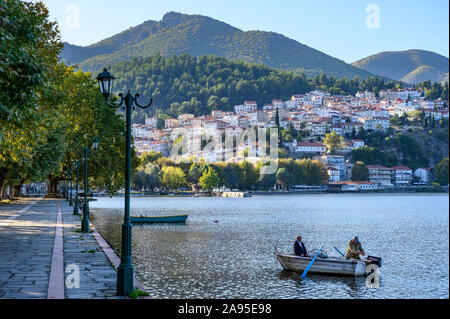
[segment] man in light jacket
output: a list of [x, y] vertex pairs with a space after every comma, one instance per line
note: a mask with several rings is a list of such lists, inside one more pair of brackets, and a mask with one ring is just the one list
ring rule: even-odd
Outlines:
[[358, 236], [355, 236], [354, 238], [349, 241], [345, 255], [346, 259], [360, 259], [360, 253], [363, 257], [365, 254], [365, 253], [359, 240]]

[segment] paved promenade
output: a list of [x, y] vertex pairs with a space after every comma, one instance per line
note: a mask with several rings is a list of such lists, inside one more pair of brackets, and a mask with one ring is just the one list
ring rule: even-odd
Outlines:
[[[80, 233], [81, 217], [73, 215], [73, 209], [66, 200], [44, 199], [34, 199], [24, 199], [9, 205], [0, 205], [0, 298], [24, 298], [56, 299], [73, 298], [77, 299], [94, 298], [116, 298], [116, 269], [120, 261], [118, 257], [95, 229], [91, 227], [92, 233]], [[143, 290], [141, 285], [136, 281], [135, 285]]]

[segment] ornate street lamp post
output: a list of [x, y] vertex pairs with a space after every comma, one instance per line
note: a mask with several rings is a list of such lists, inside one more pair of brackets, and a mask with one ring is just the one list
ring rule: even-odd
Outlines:
[[76, 171], [76, 182], [75, 199], [74, 210], [73, 214], [75, 215], [79, 215], [79, 210], [78, 203], [79, 199], [78, 195], [79, 181], [79, 161], [76, 161], [75, 165]]
[[70, 174], [70, 182], [69, 193], [70, 191], [69, 198], [69, 206], [73, 206], [73, 201], [72, 197], [73, 189], [73, 171], [71, 167], [69, 174]]
[[107, 105], [113, 108], [118, 108], [125, 104], [124, 108], [126, 115], [126, 139], [125, 156], [126, 160], [125, 171], [125, 205], [124, 222], [122, 226], [122, 239], [121, 262], [118, 269], [117, 286], [117, 294], [120, 296], [127, 296], [133, 291], [134, 281], [134, 269], [132, 263], [131, 251], [132, 237], [132, 226], [130, 216], [130, 197], [131, 175], [131, 120], [132, 112], [135, 108], [134, 104], [143, 109], [150, 107], [153, 101], [151, 98], [149, 104], [145, 106], [141, 105], [137, 102], [138, 94], [133, 97], [129, 90], [125, 97], [122, 93], [118, 94], [121, 99], [117, 105], [109, 104], [108, 99], [111, 93], [114, 80], [114, 76], [105, 68], [97, 77], [101, 93], [105, 99]]
[[64, 185], [63, 198], [67, 200], [67, 173], [66, 169], [63, 170], [64, 176]]
[[[83, 212], [83, 216], [81, 228], [82, 232], [88, 232], [90, 231], [89, 226], [90, 222], [89, 221], [89, 206], [87, 197], [88, 191], [88, 185], [87, 164], [87, 157], [89, 149], [90, 148], [86, 147], [84, 149], [84, 162], [85, 166], [84, 175], [84, 197]], [[95, 138], [92, 146], [95, 151], [98, 147], [98, 140], [99, 139]]]

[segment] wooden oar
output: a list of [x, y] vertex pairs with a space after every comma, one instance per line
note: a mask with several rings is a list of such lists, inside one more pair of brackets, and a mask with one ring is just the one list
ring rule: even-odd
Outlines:
[[323, 247], [323, 245], [316, 254], [310, 263], [304, 271], [301, 276], [301, 279], [304, 279], [315, 261], [317, 257], [321, 251]]

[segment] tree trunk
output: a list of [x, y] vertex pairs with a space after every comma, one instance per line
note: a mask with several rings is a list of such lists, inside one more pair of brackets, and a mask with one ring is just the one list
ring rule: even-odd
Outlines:
[[8, 169], [4, 168], [0, 168], [0, 200], [3, 199], [4, 187], [5, 186], [4, 184], [6, 180], [8, 173]]
[[57, 192], [57, 187], [59, 180], [58, 178], [51, 175], [48, 176], [49, 183], [47, 189], [47, 196], [51, 198], [55, 198], [56, 197], [60, 198], [61, 196], [62, 195]]

